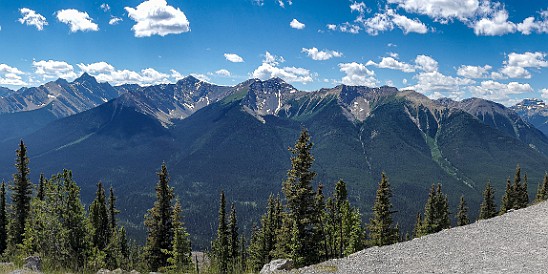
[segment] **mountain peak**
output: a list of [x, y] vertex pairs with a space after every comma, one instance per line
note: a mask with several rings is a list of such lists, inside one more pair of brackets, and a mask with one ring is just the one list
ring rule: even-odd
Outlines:
[[78, 83], [82, 83], [86, 82], [93, 83], [97, 83], [97, 82], [96, 78], [92, 76], [86, 72], [84, 72], [81, 76], [74, 80], [73, 82]]

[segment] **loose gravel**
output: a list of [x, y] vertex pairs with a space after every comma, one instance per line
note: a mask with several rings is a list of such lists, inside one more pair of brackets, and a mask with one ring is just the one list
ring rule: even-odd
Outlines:
[[291, 271], [298, 274], [313, 273], [317, 274], [338, 273], [350, 274], [357, 273], [548, 273], [548, 202], [524, 208], [487, 220], [482, 220], [469, 225], [450, 229], [409, 241], [388, 246], [369, 248], [346, 257]]

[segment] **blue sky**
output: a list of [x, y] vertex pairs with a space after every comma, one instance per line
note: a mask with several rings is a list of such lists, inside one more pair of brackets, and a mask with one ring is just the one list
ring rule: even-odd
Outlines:
[[548, 2], [544, 0], [392, 0], [374, 1], [320, 0], [193, 0], [57, 1], [0, 0], [0, 85], [14, 89], [26, 86], [36, 86], [60, 77], [72, 80], [84, 71], [112, 84], [135, 83], [143, 85], [173, 82], [189, 74], [216, 84], [234, 85], [249, 78], [280, 77], [302, 90], [315, 90], [340, 84], [376, 86], [387, 85], [416, 90], [432, 98], [446, 97], [461, 99], [474, 96], [489, 99], [509, 105], [525, 97], [548, 98]]

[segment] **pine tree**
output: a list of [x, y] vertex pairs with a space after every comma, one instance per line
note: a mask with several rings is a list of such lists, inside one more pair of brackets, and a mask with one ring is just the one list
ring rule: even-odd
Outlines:
[[399, 233], [392, 225], [392, 214], [393, 214], [391, 201], [392, 193], [388, 180], [383, 172], [381, 175], [381, 180], [379, 183], [373, 208], [373, 216], [370, 221], [369, 227], [371, 239], [374, 245], [380, 246], [392, 244], [398, 242]]
[[[346, 249], [343, 231], [343, 208], [348, 202], [348, 195], [347, 191], [346, 184], [343, 180], [339, 180], [335, 185], [334, 200], [334, 222], [335, 236], [334, 234], [336, 248], [338, 247], [337, 257], [342, 257], [345, 249]], [[336, 240], [338, 235], [338, 241]]]
[[[312, 187], [312, 182], [316, 175], [311, 169], [314, 159], [311, 152], [313, 145], [310, 141], [310, 136], [307, 130], [303, 129], [294, 147], [289, 149], [293, 155], [291, 158], [291, 169], [288, 171], [287, 178], [283, 183], [282, 190], [286, 198], [286, 205], [289, 221], [283, 223], [290, 226], [285, 232], [291, 231], [291, 237], [284, 236], [286, 239], [291, 238], [292, 242], [289, 246], [290, 250], [278, 250], [277, 252], [281, 254], [292, 254], [293, 257], [298, 258], [297, 265], [307, 264], [311, 264], [319, 261], [318, 250], [321, 246], [315, 242], [314, 234], [317, 230], [314, 213], [316, 213], [315, 200], [315, 193]], [[278, 246], [284, 248], [289, 247], [285, 243]]]
[[537, 203], [548, 200], [548, 173], [545, 173], [544, 178], [542, 184], [541, 184], [538, 186], [535, 200], [535, 203]]
[[229, 249], [228, 248], [228, 231], [226, 219], [226, 203], [224, 191], [221, 191], [220, 197], [218, 219], [218, 223], [217, 236], [213, 244], [213, 249], [215, 262], [217, 266], [218, 273], [225, 274], [228, 272]]
[[22, 243], [23, 241], [26, 220], [30, 211], [30, 203], [32, 196], [32, 192], [33, 186], [29, 178], [30, 170], [28, 166], [29, 162], [27, 155], [27, 149], [22, 140], [21, 140], [19, 148], [16, 152], [17, 156], [15, 166], [17, 171], [13, 176], [13, 186], [9, 187], [12, 191], [11, 200], [11, 214], [8, 232], [9, 236], [8, 237], [9, 245], [15, 249], [16, 245]]
[[480, 207], [480, 211], [478, 219], [488, 219], [496, 216], [498, 212], [496, 208], [495, 199], [495, 192], [491, 185], [490, 180], [486, 185], [483, 194], [483, 200]]
[[464, 196], [465, 195], [461, 195], [460, 201], [457, 212], [456, 216], [457, 220], [457, 226], [461, 226], [469, 224], [468, 212], [468, 208], [465, 201]]
[[422, 230], [423, 230], [423, 226], [421, 213], [419, 212], [418, 211], [416, 218], [416, 220], [413, 231], [413, 238], [419, 238], [425, 235]]
[[524, 178], [523, 184], [521, 186], [519, 193], [519, 208], [523, 208], [527, 207], [529, 203], [528, 186], [528, 180], [527, 173], [525, 173]]
[[112, 231], [115, 231], [117, 228], [116, 216], [119, 212], [120, 211], [115, 208], [116, 196], [115, 198], [113, 187], [111, 186], [109, 190], [109, 194], [108, 213], [108, 218], [110, 227]]
[[42, 173], [41, 172], [40, 176], [38, 189], [37, 198], [41, 200], [44, 200], [45, 194], [45, 183], [46, 179], [44, 178], [44, 174]]
[[7, 247], [7, 222], [6, 201], [6, 194], [5, 183], [3, 180], [2, 183], [0, 187], [0, 255], [3, 254]]
[[173, 190], [169, 185], [169, 176], [165, 164], [162, 164], [161, 170], [157, 173], [158, 177], [158, 182], [156, 186], [156, 200], [152, 209], [149, 209], [147, 214], [145, 217], [145, 225], [147, 228], [147, 239], [145, 247], [145, 259], [148, 266], [151, 271], [156, 271], [161, 267], [167, 266], [169, 256], [170, 255], [163, 251], [168, 251], [172, 249], [173, 230], [172, 213], [172, 209], [171, 202], [173, 198]]
[[437, 184], [437, 188], [433, 185], [432, 185], [427, 202], [425, 208], [424, 218], [422, 223], [421, 236], [433, 233], [435, 233], [447, 228], [450, 228], [450, 224], [448, 200], [447, 195], [444, 195], [441, 190], [441, 184]]
[[323, 260], [327, 259], [327, 245], [326, 238], [327, 232], [325, 229], [324, 220], [325, 222], [325, 198], [323, 194], [323, 185], [319, 183], [315, 198], [315, 208], [316, 212], [314, 215], [315, 219], [314, 220], [314, 226], [316, 229], [314, 233], [315, 240], [314, 241], [318, 247], [317, 249], [318, 255]]
[[186, 230], [182, 221], [182, 207], [180, 202], [177, 198], [175, 205], [173, 209], [173, 214], [172, 218], [173, 220], [174, 234], [172, 246], [173, 248], [170, 253], [171, 257], [167, 260], [170, 264], [170, 269], [178, 273], [182, 273], [185, 270], [191, 269], [191, 263], [192, 265], [191, 256], [191, 244], [189, 238], [189, 234]]
[[235, 205], [236, 204], [232, 203], [229, 217], [228, 228], [228, 238], [227, 236], [228, 244], [228, 255], [229, 261], [231, 261], [234, 265], [234, 261], [240, 256], [239, 253], [239, 238], [237, 222]]
[[94, 246], [100, 250], [104, 250], [108, 245], [111, 237], [112, 231], [109, 223], [106, 202], [105, 191], [101, 182], [98, 182], [96, 194], [95, 198], [91, 204], [89, 208], [89, 219], [91, 224], [92, 230], [92, 241]]
[[507, 211], [513, 208], [513, 192], [510, 180], [508, 177], [506, 185], [505, 192], [502, 198], [500, 210], [499, 215], [505, 214]]

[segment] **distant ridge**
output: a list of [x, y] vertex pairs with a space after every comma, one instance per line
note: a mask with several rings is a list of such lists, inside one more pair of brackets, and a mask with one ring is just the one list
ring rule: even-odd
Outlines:
[[545, 273], [548, 268], [548, 262], [546, 258], [546, 244], [548, 240], [548, 202], [535, 205], [486, 220], [482, 220], [469, 225], [450, 229], [409, 241], [388, 246], [369, 248], [351, 255], [344, 259], [333, 260], [289, 272], [302, 274], [313, 273], [317, 274], [338, 273], [350, 274], [367, 273]]

